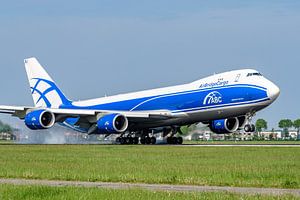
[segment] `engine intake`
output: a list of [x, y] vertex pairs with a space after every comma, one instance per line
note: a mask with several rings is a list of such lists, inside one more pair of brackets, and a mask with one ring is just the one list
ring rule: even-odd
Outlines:
[[108, 133], [110, 134], [115, 133], [121, 133], [126, 131], [128, 127], [128, 120], [124, 115], [118, 114], [109, 114], [102, 117], [97, 121], [98, 131], [100, 134], [103, 133]]
[[55, 123], [55, 116], [52, 112], [44, 110], [36, 110], [29, 113], [25, 116], [25, 125], [29, 128], [33, 130], [46, 129], [51, 128]]
[[210, 129], [214, 132], [218, 134], [232, 133], [232, 132], [236, 131], [239, 127], [239, 122], [238, 118], [227, 118], [229, 119], [225, 119], [213, 120], [210, 124]]

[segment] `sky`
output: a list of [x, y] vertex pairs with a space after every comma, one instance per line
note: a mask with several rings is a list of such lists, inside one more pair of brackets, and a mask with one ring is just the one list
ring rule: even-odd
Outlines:
[[[0, 105], [33, 105], [23, 62], [24, 58], [33, 56], [37, 58], [68, 97], [74, 100], [81, 100], [128, 92], [187, 83], [215, 73], [244, 68], [253, 68], [258, 70], [280, 87], [281, 95], [277, 101], [265, 110], [257, 113], [256, 118], [263, 118], [267, 120], [270, 128], [277, 128], [278, 121], [283, 118], [289, 118], [293, 120], [300, 117], [299, 101], [300, 97], [299, 87], [300, 61], [300, 1], [281, 1], [275, 0], [269, 1], [263, 0], [243, 1], [159, 0], [148, 1], [142, 0], [88, 0], [84, 1], [68, 0], [28, 0], [20, 1], [13, 0], [1, 2], [0, 11], [0, 71], [1, 75], [0, 84]], [[0, 114], [0, 119], [10, 123], [16, 122], [9, 117]]]

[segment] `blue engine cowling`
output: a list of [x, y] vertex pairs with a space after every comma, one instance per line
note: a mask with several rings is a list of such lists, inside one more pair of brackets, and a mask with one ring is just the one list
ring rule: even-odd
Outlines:
[[120, 114], [109, 114], [103, 116], [97, 121], [98, 133], [102, 134], [106, 134], [121, 133], [126, 131], [128, 127], [128, 119], [124, 116]]
[[226, 119], [222, 119], [216, 120], [211, 121], [210, 125], [210, 129], [214, 132], [218, 134], [222, 134], [231, 133], [235, 131], [239, 128], [239, 122], [238, 118], [230, 118]]
[[33, 130], [46, 129], [51, 128], [55, 123], [55, 116], [52, 112], [44, 110], [34, 110], [36, 111], [29, 112], [25, 117], [25, 125], [29, 128]]

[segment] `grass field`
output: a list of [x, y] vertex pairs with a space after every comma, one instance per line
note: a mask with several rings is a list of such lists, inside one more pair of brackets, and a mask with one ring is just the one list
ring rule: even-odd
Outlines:
[[0, 145], [5, 144], [13, 144], [15, 142], [11, 140], [0, 140]]
[[21, 199], [24, 200], [38, 200], [42, 199], [45, 200], [68, 199], [79, 199], [83, 200], [100, 199], [121, 199], [125, 200], [146, 199], [152, 200], [159, 199], [159, 200], [170, 199], [174, 200], [181, 199], [189, 200], [191, 199], [204, 200], [211, 199], [226, 200], [230, 200], [234, 199], [239, 200], [243, 199], [244, 200], [290, 200], [297, 199], [296, 197], [288, 195], [278, 196], [254, 195], [241, 195], [230, 193], [199, 193], [165, 192], [156, 192], [144, 190], [137, 189], [119, 190], [105, 189], [91, 188], [69, 187], [57, 187], [35, 186], [24, 186], [2, 185], [0, 188], [0, 199], [3, 200]]
[[300, 148], [260, 147], [191, 147], [169, 146], [133, 146], [93, 145], [0, 145], [0, 177], [5, 178], [15, 178], [38, 179], [61, 180], [99, 181], [112, 182], [129, 182], [204, 185], [259, 187], [292, 188], [300, 188]]

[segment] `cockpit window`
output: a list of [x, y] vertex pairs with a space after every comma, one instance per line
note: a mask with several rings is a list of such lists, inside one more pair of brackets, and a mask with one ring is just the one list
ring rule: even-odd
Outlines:
[[247, 77], [254, 76], [262, 76], [262, 74], [258, 72], [254, 72], [256, 73], [249, 73], [248, 72]]

